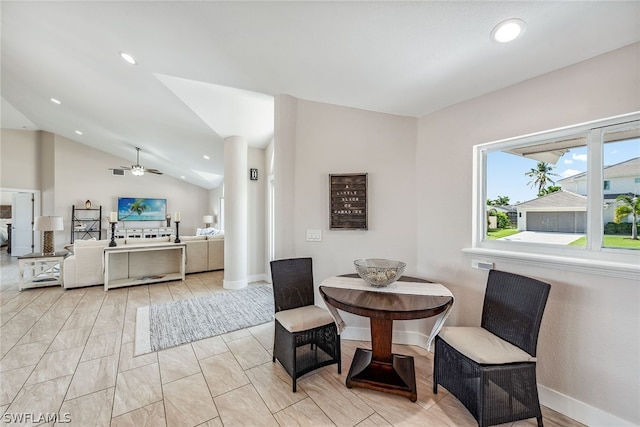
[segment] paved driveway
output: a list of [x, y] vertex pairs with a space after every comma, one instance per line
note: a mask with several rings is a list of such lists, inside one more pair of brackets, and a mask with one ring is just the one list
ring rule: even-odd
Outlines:
[[554, 244], [566, 245], [584, 236], [582, 233], [571, 233], [549, 232], [524, 231], [517, 234], [497, 239], [504, 241], [528, 242]]

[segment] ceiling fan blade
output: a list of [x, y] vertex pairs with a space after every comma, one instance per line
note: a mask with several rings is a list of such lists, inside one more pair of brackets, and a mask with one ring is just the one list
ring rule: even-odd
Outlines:
[[[136, 164], [129, 166], [121, 166], [118, 168], [109, 168], [109, 170], [114, 170], [118, 169], [123, 170], [132, 170], [134, 175], [142, 175], [146, 172], [160, 175], [164, 174], [156, 169], [146, 169], [140, 164], [139, 160], [140, 152], [140, 148], [136, 147]], [[136, 171], [142, 172], [137, 174]]]

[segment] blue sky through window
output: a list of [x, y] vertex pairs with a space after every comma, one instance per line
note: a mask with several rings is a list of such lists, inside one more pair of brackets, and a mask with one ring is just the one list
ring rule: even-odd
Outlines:
[[[537, 161], [532, 159], [508, 153], [495, 151], [488, 153], [486, 173], [487, 185], [487, 198], [493, 200], [501, 196], [509, 196], [511, 205], [537, 198], [537, 188], [526, 185], [532, 179], [524, 174], [531, 169], [536, 167]], [[586, 171], [587, 163], [587, 147], [578, 147], [572, 149], [561, 157], [553, 167], [553, 173], [560, 175], [550, 177], [555, 181]], [[640, 138], [618, 142], [604, 144], [604, 159], [605, 165], [616, 164], [633, 158], [640, 157]]]

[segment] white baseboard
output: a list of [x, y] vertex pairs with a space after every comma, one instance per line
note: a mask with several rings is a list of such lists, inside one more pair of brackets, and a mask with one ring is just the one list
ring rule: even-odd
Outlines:
[[538, 384], [539, 399], [541, 404], [553, 410], [591, 427], [638, 427], [638, 425], [625, 420], [566, 395]]
[[[541, 404], [551, 409], [575, 420], [591, 427], [639, 427], [638, 425], [622, 419], [616, 416], [582, 402], [544, 386], [538, 384], [539, 398]], [[426, 349], [428, 336], [417, 332], [397, 331], [393, 330], [393, 342], [398, 344], [415, 345]], [[370, 332], [369, 328], [359, 327], [348, 327], [341, 334], [341, 339], [364, 341], [370, 341]]]
[[258, 282], [262, 282], [262, 281], [270, 283], [270, 279], [268, 275], [265, 273], [261, 273], [263, 274], [249, 275], [247, 279], [249, 283]]
[[244, 288], [248, 285], [248, 281], [245, 279], [233, 281], [223, 279], [223, 288], [226, 289], [240, 289]]

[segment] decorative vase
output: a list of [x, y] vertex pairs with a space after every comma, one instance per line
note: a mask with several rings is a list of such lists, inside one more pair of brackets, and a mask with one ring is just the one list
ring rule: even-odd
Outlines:
[[91, 207], [91, 201], [89, 200], [88, 199], [85, 203], [85, 207], [86, 209], [90, 209]]

